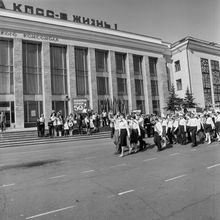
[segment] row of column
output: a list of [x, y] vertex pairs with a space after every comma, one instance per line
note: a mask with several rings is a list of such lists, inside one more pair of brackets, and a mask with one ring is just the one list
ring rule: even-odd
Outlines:
[[[24, 107], [23, 84], [22, 55], [22, 39], [14, 39], [14, 81], [15, 91], [14, 95], [15, 103], [15, 118], [16, 128], [24, 128]], [[43, 109], [46, 120], [48, 119], [51, 113], [52, 107], [51, 77], [50, 58], [50, 43], [46, 42], [42, 42], [42, 73], [43, 81], [42, 79], [43, 87]], [[88, 70], [89, 90], [89, 94], [88, 98], [90, 103], [90, 108], [96, 111], [98, 110], [98, 101], [97, 86], [96, 73], [95, 48], [88, 48]], [[75, 58], [75, 48], [71, 45], [67, 45], [67, 68], [68, 96], [70, 100], [68, 106], [70, 111], [73, 111], [73, 98], [77, 98], [76, 81]], [[126, 67], [127, 89], [128, 93], [127, 95], [129, 107], [129, 111], [136, 109], [135, 80], [133, 64], [133, 54], [127, 54], [126, 63]], [[148, 56], [143, 56], [142, 65], [142, 73], [144, 92], [145, 109], [147, 113], [152, 113], [151, 81], [149, 69], [149, 61]], [[163, 112], [167, 95], [167, 82], [166, 63], [164, 58], [159, 58], [157, 63], [158, 85], [160, 101], [161, 112]], [[118, 97], [116, 65], [114, 51], [110, 51], [108, 60], [109, 76], [109, 86], [110, 98]]]

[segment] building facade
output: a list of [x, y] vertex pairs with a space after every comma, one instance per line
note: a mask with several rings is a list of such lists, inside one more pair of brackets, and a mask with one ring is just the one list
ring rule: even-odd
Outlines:
[[145, 113], [163, 113], [167, 97], [171, 71], [171, 52], [168, 43], [164, 43], [161, 39], [129, 33], [111, 29], [76, 23], [70, 21], [17, 12], [4, 9], [0, 9], [0, 111], [6, 111], [8, 126], [14, 128], [23, 128], [35, 126], [37, 119], [42, 112], [48, 120], [52, 110], [58, 111], [62, 110], [65, 116], [73, 111], [73, 100], [79, 98], [88, 100], [89, 107], [95, 111], [99, 111], [104, 99], [112, 100], [120, 98], [123, 102], [127, 112], [138, 109]]
[[172, 81], [176, 89], [177, 95], [181, 98], [185, 98], [185, 93], [188, 87], [193, 94], [195, 101], [199, 107], [204, 108], [215, 108], [220, 106], [220, 72], [219, 68], [220, 56], [220, 45], [215, 43], [202, 40], [190, 37], [187, 37], [171, 45], [172, 57]]

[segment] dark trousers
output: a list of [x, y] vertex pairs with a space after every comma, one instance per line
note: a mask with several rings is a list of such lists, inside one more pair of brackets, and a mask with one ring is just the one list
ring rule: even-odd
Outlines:
[[139, 145], [139, 150], [143, 150], [146, 145], [146, 143], [143, 139], [145, 136], [145, 132], [143, 128], [140, 128], [141, 134], [142, 135], [138, 137]]
[[161, 141], [162, 140], [161, 137], [158, 133], [159, 132], [154, 132], [154, 142], [156, 145], [158, 149], [158, 151], [161, 151], [162, 148]]
[[192, 141], [190, 132], [190, 128], [191, 127], [187, 126], [187, 135], [188, 143], [191, 143]]
[[115, 127], [111, 127], [111, 140], [113, 138], [115, 129], [113, 128]]
[[189, 127], [190, 135], [191, 133], [192, 146], [197, 146], [197, 142], [196, 137], [197, 127], [195, 126], [191, 127]]
[[168, 126], [167, 134], [169, 141], [170, 144], [173, 144], [173, 138], [172, 129], [169, 127]]
[[146, 127], [147, 129], [146, 128], [148, 138], [152, 137], [151, 136], [151, 124], [150, 123], [146, 125]]
[[180, 144], [185, 145], [186, 143], [186, 134], [184, 128], [184, 126], [183, 125], [179, 125], [179, 134]]

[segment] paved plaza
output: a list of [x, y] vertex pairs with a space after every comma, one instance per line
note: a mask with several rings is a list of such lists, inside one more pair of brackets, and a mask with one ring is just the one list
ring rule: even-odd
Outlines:
[[216, 142], [209, 145], [203, 144], [191, 149], [190, 145], [182, 146], [178, 145], [160, 152], [154, 147], [141, 152], [120, 158], [114, 154], [114, 146], [109, 138], [74, 142], [18, 147], [0, 148], [0, 220], [26, 220], [30, 219], [43, 220], [141, 220], [220, 220], [220, 144]]

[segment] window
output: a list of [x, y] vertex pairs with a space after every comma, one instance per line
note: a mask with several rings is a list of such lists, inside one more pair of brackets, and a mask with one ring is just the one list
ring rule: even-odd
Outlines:
[[153, 109], [153, 113], [157, 114], [158, 116], [160, 113], [160, 101], [158, 100], [152, 100]]
[[[210, 73], [209, 68], [209, 64], [208, 59], [201, 58], [201, 70], [202, 74], [203, 86], [205, 101], [205, 106], [210, 106], [212, 103], [211, 86]], [[213, 68], [215, 68], [214, 66], [213, 64]]]
[[124, 78], [117, 78], [117, 85], [118, 91], [118, 95], [127, 95], [127, 80]]
[[159, 96], [158, 85], [158, 80], [151, 80], [151, 90], [152, 96]]
[[107, 66], [107, 62], [108, 52], [106, 51], [97, 50], [95, 51], [96, 63], [96, 72], [106, 72], [108, 71]]
[[125, 68], [125, 66], [126, 54], [120, 53], [115, 53], [116, 65], [116, 73], [120, 74], [124, 74], [126, 73]]
[[180, 61], [179, 60], [174, 62], [175, 66], [175, 72], [177, 72], [181, 70]]
[[67, 78], [66, 59], [66, 47], [64, 46], [55, 45], [51, 45], [50, 49], [51, 55], [51, 76], [52, 94], [55, 95], [63, 95], [67, 94]]
[[135, 84], [136, 96], [142, 96], [144, 94], [143, 87], [143, 80], [135, 79]]
[[13, 94], [14, 92], [13, 67], [13, 42], [10, 40], [0, 40], [0, 94]]
[[134, 73], [136, 75], [141, 75], [142, 73], [142, 56], [133, 55], [133, 59]]
[[214, 87], [214, 95], [215, 103], [218, 102], [219, 104], [220, 100], [220, 85], [213, 85]]
[[175, 81], [177, 82], [176, 83], [177, 91], [182, 90], [182, 81], [183, 80], [179, 79]]
[[109, 90], [108, 77], [97, 77], [97, 89], [98, 95], [107, 95], [109, 94]]
[[41, 55], [41, 44], [37, 43], [23, 42], [23, 82], [24, 94], [29, 95], [42, 94], [42, 74]]
[[43, 112], [43, 102], [41, 101], [25, 101], [24, 104], [24, 127], [36, 127], [36, 124], [37, 120]]
[[56, 112], [57, 112], [61, 111], [63, 116], [66, 117], [68, 114], [68, 102], [66, 101], [52, 101], [52, 109]]
[[142, 113], [145, 113], [145, 101], [143, 100], [137, 100], [136, 102], [137, 110], [141, 110]]
[[75, 50], [75, 59], [76, 77], [77, 95], [83, 95], [81, 96], [87, 95], [89, 94], [88, 79], [88, 73], [87, 58], [88, 50], [85, 48], [80, 48], [76, 47]]
[[157, 76], [157, 66], [156, 68], [157, 62], [157, 58], [151, 57], [149, 57], [149, 65], [150, 75], [153, 76]]
[[211, 60], [211, 67], [212, 71], [219, 71], [219, 62], [217, 61]]

